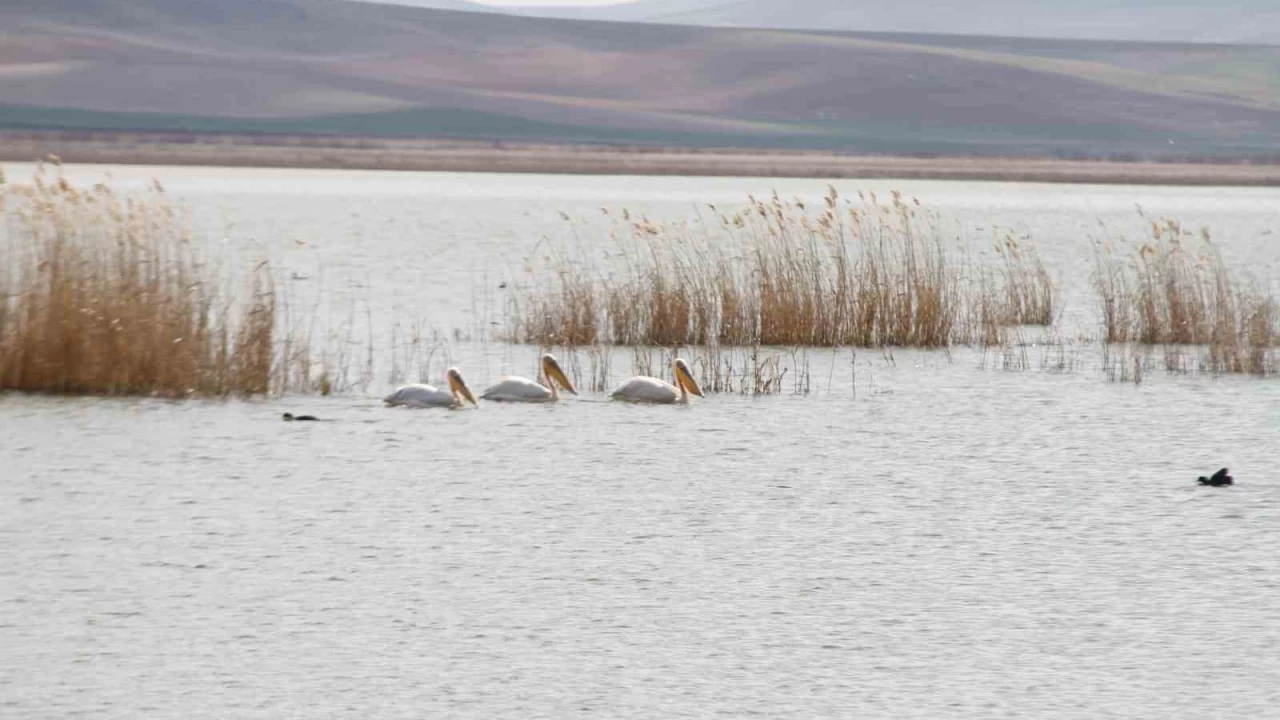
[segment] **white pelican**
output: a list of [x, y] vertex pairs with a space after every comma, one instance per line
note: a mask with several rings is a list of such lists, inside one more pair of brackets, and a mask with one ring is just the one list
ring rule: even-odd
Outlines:
[[448, 391], [429, 385], [413, 384], [402, 386], [382, 400], [390, 407], [401, 406], [413, 408], [428, 408], [437, 407], [456, 408], [462, 406], [465, 399], [478, 407], [478, 403], [456, 368], [449, 368], [446, 372]]
[[612, 399], [628, 402], [669, 404], [688, 402], [689, 392], [703, 398], [701, 388], [693, 377], [687, 364], [683, 359], [678, 358], [672, 363], [677, 385], [673, 385], [657, 378], [643, 376], [630, 378], [611, 394]]
[[562, 370], [554, 356], [550, 354], [543, 354], [540, 359], [542, 375], [546, 382], [546, 386], [522, 377], [506, 377], [484, 391], [481, 396], [483, 399], [501, 402], [554, 402], [560, 400], [557, 385], [570, 393], [577, 395], [576, 389]]

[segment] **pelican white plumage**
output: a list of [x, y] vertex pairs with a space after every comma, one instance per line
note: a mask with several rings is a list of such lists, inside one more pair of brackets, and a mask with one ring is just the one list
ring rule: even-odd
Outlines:
[[465, 399], [478, 407], [478, 403], [466, 384], [457, 368], [449, 368], [445, 374], [448, 391], [430, 385], [414, 384], [402, 386], [382, 400], [390, 407], [403, 406], [411, 408], [433, 408], [437, 407], [454, 408], [462, 406]]
[[480, 397], [487, 400], [502, 402], [554, 402], [560, 400], [557, 385], [573, 395], [578, 394], [573, 384], [564, 373], [554, 356], [550, 354], [543, 354], [540, 359], [542, 374], [546, 386], [522, 377], [506, 377], [484, 391]]
[[673, 361], [673, 369], [677, 385], [673, 385], [657, 378], [644, 376], [632, 377], [610, 394], [613, 399], [628, 402], [662, 404], [687, 403], [690, 393], [703, 398], [703, 393], [693, 377], [687, 364], [683, 359], [678, 358]]

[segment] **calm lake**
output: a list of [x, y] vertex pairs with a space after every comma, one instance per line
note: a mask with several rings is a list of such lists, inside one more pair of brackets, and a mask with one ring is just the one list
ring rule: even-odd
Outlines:
[[[780, 351], [790, 373], [779, 395], [710, 394], [685, 406], [630, 407], [587, 389], [555, 406], [494, 405], [461, 411], [385, 409], [378, 400], [401, 379], [384, 352], [415, 331], [427, 338], [407, 374], [439, 385], [445, 366], [456, 364], [477, 393], [504, 374], [534, 375], [537, 349], [501, 342], [514, 286], [529, 267], [566, 247], [605, 251], [621, 210], [659, 220], [711, 218], [754, 193], [821, 203], [828, 180], [547, 176], [79, 166], [63, 170], [71, 182], [143, 190], [155, 178], [189, 214], [195, 240], [241, 264], [269, 256], [295, 311], [352, 348], [355, 375], [369, 347], [378, 355], [348, 393], [231, 402], [0, 397], [0, 718], [279, 718], [850, 717], [1261, 718], [1280, 706], [1280, 381], [1151, 372], [1140, 384], [1110, 380], [1099, 347], [1084, 338], [1066, 352], [1031, 345], [1014, 365], [981, 351]], [[936, 212], [943, 232], [981, 249], [1003, 234], [1033, 239], [1063, 294], [1062, 335], [1097, 335], [1096, 300], [1090, 288], [1095, 242], [1141, 242], [1161, 216], [1208, 229], [1226, 260], [1264, 286], [1280, 284], [1280, 190], [837, 180], [841, 196], [898, 190]], [[1194, 479], [1227, 465], [1237, 480], [1234, 488], [1202, 489]], [[633, 375], [631, 350], [614, 353], [608, 383]], [[282, 411], [313, 413], [333, 422], [282, 423]], [[9, 183], [30, 179], [32, 166], [5, 165]], [[807, 395], [792, 382], [807, 371]]]

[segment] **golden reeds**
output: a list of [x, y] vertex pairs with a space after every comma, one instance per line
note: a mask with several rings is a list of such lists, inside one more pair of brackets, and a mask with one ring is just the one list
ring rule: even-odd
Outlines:
[[277, 303], [271, 273], [264, 262], [242, 272], [239, 287], [224, 287], [216, 268], [206, 263], [193, 247], [182, 220], [157, 183], [145, 197], [126, 199], [102, 184], [78, 190], [44, 166], [30, 184], [0, 186], [4, 203], [4, 233], [0, 238], [0, 389], [65, 394], [153, 395], [166, 396], [252, 394], [268, 392], [272, 385], [275, 361]]
[[[1004, 349], [992, 362], [1006, 370], [1027, 370], [1035, 365], [1015, 326], [1052, 324], [1059, 302], [1049, 273], [1026, 238], [998, 237], [993, 261], [979, 259], [943, 240], [936, 221], [895, 192], [888, 203], [868, 194], [856, 205], [830, 191], [817, 208], [773, 196], [717, 216], [708, 227], [699, 220], [658, 223], [622, 214], [606, 257], [554, 255], [515, 296], [507, 339], [563, 349], [566, 366], [582, 388], [599, 393], [611, 387], [615, 345], [632, 348], [632, 373], [665, 377], [676, 353], [686, 358], [706, 392], [756, 394], [809, 391], [808, 347], [944, 348], [961, 343]], [[210, 262], [191, 240], [182, 217], [158, 184], [142, 196], [124, 196], [101, 184], [82, 190], [45, 167], [27, 184], [0, 186], [0, 390], [74, 394], [213, 396], [289, 391], [326, 393], [369, 384], [374, 368], [372, 335], [361, 375], [351, 377], [354, 317], [347, 319], [347, 336], [318, 344], [339, 349], [313, 354], [311, 331], [295, 332], [267, 262]], [[1104, 359], [1112, 377], [1140, 383], [1161, 350], [1167, 372], [1280, 374], [1280, 312], [1272, 293], [1236, 279], [1205, 232], [1197, 236], [1171, 221], [1152, 222], [1150, 239], [1130, 254], [1106, 246], [1095, 254], [1095, 284], [1105, 336]], [[441, 341], [417, 326], [393, 329], [389, 382], [426, 378]], [[1063, 372], [1079, 364], [1059, 339], [1040, 348], [1039, 368]], [[1127, 353], [1112, 364], [1107, 347], [1120, 343]]]
[[1203, 350], [1198, 366], [1203, 372], [1272, 375], [1280, 371], [1276, 349], [1280, 342], [1280, 320], [1273, 295], [1234, 277], [1206, 230], [1194, 235], [1172, 219], [1151, 222], [1151, 238], [1128, 257], [1108, 245], [1096, 252], [1095, 288], [1098, 294], [1103, 329], [1107, 342], [1165, 346], [1165, 370], [1185, 373], [1192, 364], [1179, 346], [1196, 346]]
[[821, 207], [811, 212], [801, 201], [750, 198], [745, 208], [731, 214], [717, 212], [717, 228], [686, 222], [658, 223], [624, 213], [614, 236], [620, 251], [602, 266], [585, 257], [568, 261], [558, 256], [525, 286], [519, 310], [511, 316], [510, 340], [538, 344], [588, 344], [596, 342], [630, 346], [895, 346], [937, 348], [968, 342], [999, 343], [999, 329], [1011, 325], [1049, 323], [1054, 309], [1053, 285], [1033, 246], [1008, 240], [998, 246], [1000, 265], [976, 268], [959, 248], [947, 248], [935, 226], [919, 215], [918, 201], [905, 201], [896, 191], [887, 204], [870, 194], [856, 207], [830, 189]]

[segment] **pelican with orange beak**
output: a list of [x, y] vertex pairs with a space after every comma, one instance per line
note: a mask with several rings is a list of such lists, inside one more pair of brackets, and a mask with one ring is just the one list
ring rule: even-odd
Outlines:
[[449, 368], [445, 373], [448, 391], [424, 384], [413, 384], [402, 386], [382, 400], [390, 407], [402, 406], [412, 408], [458, 408], [463, 406], [465, 400], [478, 407], [478, 403], [466, 384], [457, 368]]
[[703, 398], [703, 393], [693, 377], [687, 364], [683, 359], [677, 357], [672, 364], [676, 382], [675, 386], [660, 379], [646, 376], [632, 377], [610, 394], [614, 400], [636, 403], [667, 404], [688, 403], [690, 393]]
[[574, 395], [578, 394], [573, 384], [564, 373], [555, 357], [548, 353], [540, 356], [541, 374], [546, 386], [522, 377], [506, 377], [484, 391], [481, 396], [483, 399], [500, 402], [523, 402], [538, 403], [559, 401], [560, 397], [557, 386]]

